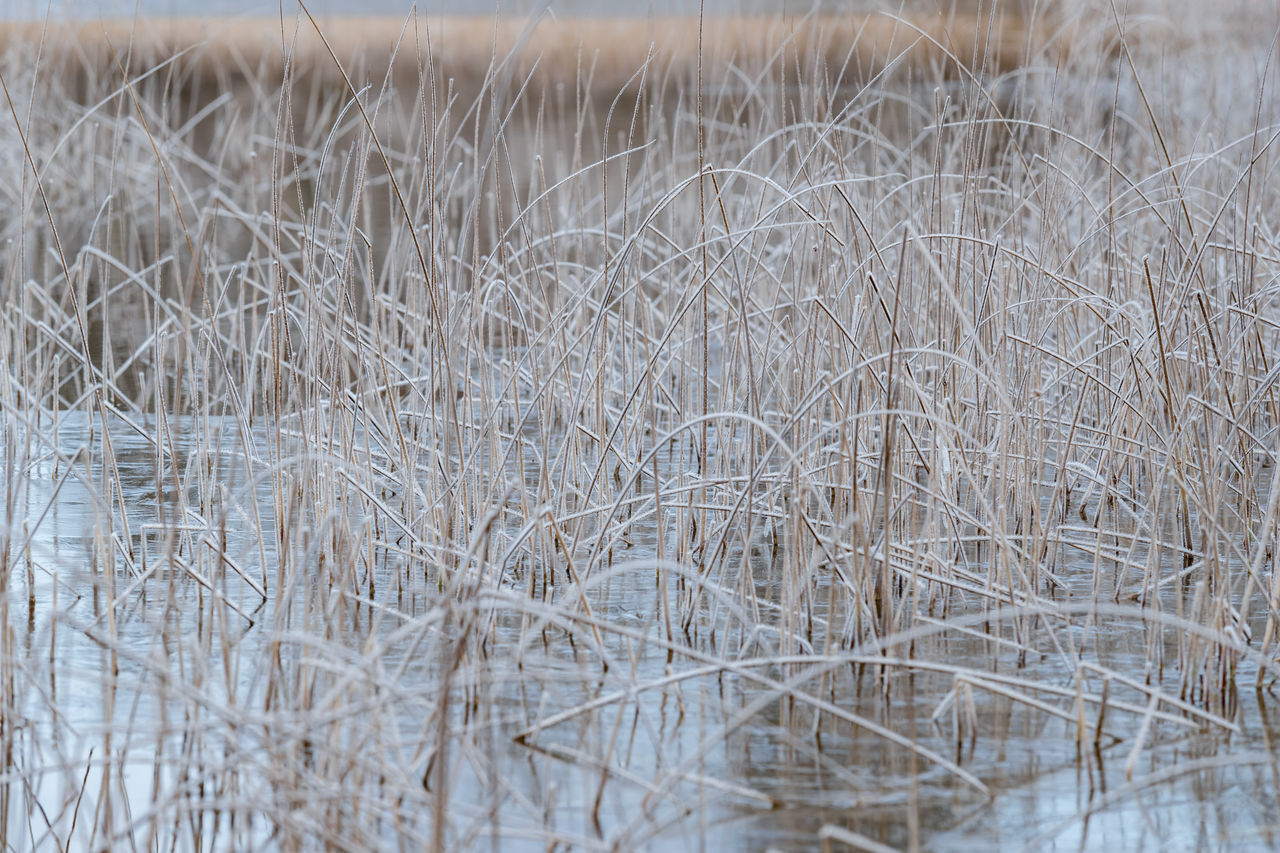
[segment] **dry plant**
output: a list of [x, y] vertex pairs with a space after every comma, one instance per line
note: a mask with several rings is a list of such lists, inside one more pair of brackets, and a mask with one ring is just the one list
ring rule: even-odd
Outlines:
[[[128, 30], [25, 30], [3, 58], [0, 380], [5, 484], [0, 611], [0, 839], [5, 849], [619, 849], [702, 844], [763, 815], [796, 814], [786, 844], [917, 847], [956, 827], [935, 806], [998, 810], [1003, 743], [1060, 751], [1081, 774], [1121, 768], [1137, 792], [1179, 779], [1162, 744], [1236, 743], [1191, 763], [1187, 772], [1260, 773], [1276, 766], [1266, 737], [1280, 616], [1277, 353], [1280, 336], [1275, 19], [1211, 28], [1186, 17], [1175, 44], [1159, 16], [1064, 7], [1012, 16], [871, 19], [858, 31], [827, 19], [665, 22], [667, 54], [614, 24], [400, 22], [382, 55], [361, 55], [341, 21], [276, 20], [276, 53], [242, 40], [147, 41]], [[1004, 838], [1038, 843], [1127, 801], [1116, 787], [1051, 826], [1006, 827]], [[571, 27], [617, 49], [555, 53], [541, 27]]]

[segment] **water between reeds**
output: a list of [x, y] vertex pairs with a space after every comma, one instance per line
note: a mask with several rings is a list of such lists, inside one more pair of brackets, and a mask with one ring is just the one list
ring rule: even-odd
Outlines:
[[[461, 839], [493, 836], [503, 849], [543, 848], [549, 839], [594, 846], [597, 838], [673, 849], [805, 847], [833, 825], [894, 845], [986, 849], [989, 845], [1185, 849], [1276, 844], [1277, 724], [1250, 689], [1233, 693], [1226, 719], [1189, 702], [1145, 663], [1181, 629], [1097, 603], [1097, 565], [1089, 555], [1057, 567], [1062, 605], [1094, 601], [1098, 615], [1078, 622], [1060, 614], [928, 622], [888, 649], [845, 656], [781, 655], [782, 639], [761, 620], [755, 637], [715, 638], [716, 632], [745, 632], [748, 621], [725, 616], [733, 602], [707, 595], [688, 625], [707, 661], [673, 661], [665, 645], [661, 584], [684, 584], [655, 574], [652, 529], [639, 526], [583, 587], [499, 557], [527, 532], [514, 506], [494, 518], [487, 569], [470, 580], [486, 621], [446, 611], [440, 572], [418, 568], [377, 509], [342, 526], [364, 532], [372, 559], [361, 568], [294, 569], [308, 556], [296, 550], [336, 519], [310, 516], [279, 488], [281, 469], [338, 477], [352, 460], [328, 460], [295, 429], [250, 427], [232, 418], [177, 418], [158, 423], [75, 413], [5, 432], [6, 511], [19, 570], [9, 576], [10, 657], [20, 659], [19, 724], [9, 721], [8, 772], [25, 780], [8, 794], [7, 829], [19, 846], [105, 834], [137, 844], [150, 819], [191, 820], [206, 843], [277, 843], [283, 798], [324, 796], [273, 777], [272, 752], [304, 753], [313, 737], [350, 759], [352, 774], [367, 774], [372, 752], [415, 768], [432, 748], [449, 757], [449, 813]], [[738, 562], [765, 603], [778, 598], [765, 587], [785, 583], [767, 544], [773, 532]], [[443, 656], [462, 625], [488, 634], [473, 670]], [[565, 631], [558, 615], [584, 589], [598, 632]], [[345, 516], [361, 505], [403, 510], [405, 496], [388, 490], [331, 510]], [[355, 434], [366, 467], [383, 465], [382, 436]], [[397, 833], [394, 815], [369, 807], [370, 839]], [[1160, 607], [1175, 613], [1182, 585], [1167, 586]], [[1255, 669], [1245, 661], [1237, 678], [1252, 684]], [[813, 589], [819, 620], [828, 589]]]

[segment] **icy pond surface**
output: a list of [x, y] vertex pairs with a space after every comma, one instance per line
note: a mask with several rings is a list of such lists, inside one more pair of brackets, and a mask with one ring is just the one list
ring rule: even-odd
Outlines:
[[[1090, 621], [1077, 618], [1094, 576], [1092, 560], [1061, 568], [1063, 614], [1009, 621], [956, 618], [945, 630], [917, 630], [910, 664], [880, 676], [873, 649], [832, 657], [779, 654], [776, 632], [736, 644], [731, 660], [717, 653], [727, 602], [708, 596], [694, 625], [696, 655], [669, 656], [651, 549], [638, 538], [581, 591], [563, 578], [549, 590], [528, 566], [507, 565], [474, 576], [469, 609], [442, 603], [441, 576], [416, 567], [382, 513], [404, 495], [358, 495], [353, 475], [351, 513], [373, 506], [350, 553], [369, 555], [360, 568], [308, 564], [308, 541], [340, 526], [302, 511], [286, 486], [308, 476], [342, 477], [345, 467], [378, 468], [377, 437], [356, 435], [364, 460], [330, 459], [293, 433], [220, 419], [144, 422], [71, 414], [26, 428], [6, 423], [8, 659], [22, 719], [6, 725], [9, 772], [28, 784], [6, 798], [10, 844], [51, 848], [92, 833], [142, 846], [157, 818], [217, 846], [272, 844], [274, 825], [293, 810], [312, 820], [320, 779], [343, 780], [344, 795], [370, 798], [332, 809], [392, 837], [397, 816], [374, 807], [386, 790], [446, 779], [453, 842], [495, 838], [502, 849], [543, 849], [549, 833], [567, 844], [684, 849], [801, 849], [828, 825], [894, 845], [954, 849], [1202, 849], [1274, 846], [1279, 769], [1269, 692], [1253, 694], [1254, 670], [1244, 661], [1230, 721], [1161, 689], [1159, 674], [1142, 672], [1148, 648], [1176, 631], [1104, 602]], [[273, 771], [311, 748], [321, 763], [345, 757], [350, 767], [315, 767], [316, 780], [277, 778]], [[471, 631], [489, 632], [482, 658], [451, 671], [441, 660]], [[1012, 622], [1033, 633], [1054, 632], [1062, 654], [1019, 655]], [[594, 650], [562, 627], [588, 609], [597, 627]], [[780, 579], [758, 553], [745, 560], [762, 589]], [[492, 545], [520, 537], [520, 524], [495, 518]], [[779, 700], [780, 683], [800, 691], [801, 701]], [[909, 648], [900, 644], [882, 653], [897, 662]], [[436, 776], [433, 751], [451, 770]], [[1022, 635], [1027, 647], [1053, 645]]]

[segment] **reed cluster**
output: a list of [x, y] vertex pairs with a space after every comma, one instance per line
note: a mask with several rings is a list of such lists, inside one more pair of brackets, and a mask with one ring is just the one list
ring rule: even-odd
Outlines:
[[[742, 52], [697, 50], [739, 24], [688, 20], [679, 61], [622, 41], [606, 68], [555, 56], [530, 27], [495, 37], [482, 65], [458, 67], [429, 19], [403, 21], [396, 61], [341, 48], [339, 22], [277, 21], [282, 46], [307, 42], [308, 61], [205, 62], [198, 39], [169, 56], [45, 34], [5, 53], [0, 141], [0, 413], [3, 419], [4, 523], [0, 530], [0, 836], [6, 849], [634, 848], [702, 844], [742, 826], [789, 844], [921, 846], [956, 826], [936, 806], [997, 809], [1002, 745], [1061, 750], [1082, 773], [1123, 772], [1138, 790], [1177, 777], [1161, 744], [1235, 738], [1208, 766], [1225, 773], [1273, 769], [1266, 723], [1280, 634], [1277, 348], [1280, 343], [1276, 69], [1267, 48], [1276, 20], [1187, 22], [1171, 41], [1168, 19], [1064, 6], [1050, 14], [976, 17], [959, 33], [897, 17], [808, 43], [791, 23]], [[1048, 827], [1004, 828], [1019, 841], [1047, 840], [1124, 799], [1110, 794]]]

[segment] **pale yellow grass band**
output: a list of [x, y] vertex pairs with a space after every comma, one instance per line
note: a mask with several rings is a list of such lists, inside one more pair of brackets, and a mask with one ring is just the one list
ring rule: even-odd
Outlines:
[[[532, 25], [523, 20], [486, 17], [431, 16], [410, 20], [386, 17], [317, 18], [317, 23], [334, 54], [347, 68], [360, 69], [361, 82], [373, 81], [390, 66], [399, 85], [416, 78], [429, 56], [436, 72], [459, 81], [482, 82], [496, 57], [517, 80], [527, 75], [535, 85], [587, 83], [597, 95], [635, 86], [634, 74], [645, 65], [651, 80], [674, 74], [683, 85], [699, 66], [699, 19], [674, 17], [643, 19], [543, 19]], [[726, 69], [758, 70], [767, 63], [780, 73], [840, 83], [865, 79], [894, 58], [907, 70], [936, 69], [955, 77], [959, 67], [1003, 70], [1062, 49], [1066, 38], [1044, 26], [1030, 27], [1018, 18], [942, 15], [902, 18], [877, 14], [790, 17], [775, 16], [707, 18], [700, 29], [703, 72], [721, 80]], [[130, 73], [185, 50], [180, 68], [198, 78], [280, 77], [288, 55], [299, 71], [336, 75], [336, 65], [311, 22], [305, 18], [99, 20], [69, 23], [11, 22], [0, 25], [0, 41], [5, 47], [42, 45], [47, 58], [82, 60], [89, 67], [115, 67], [115, 56], [129, 56]]]

